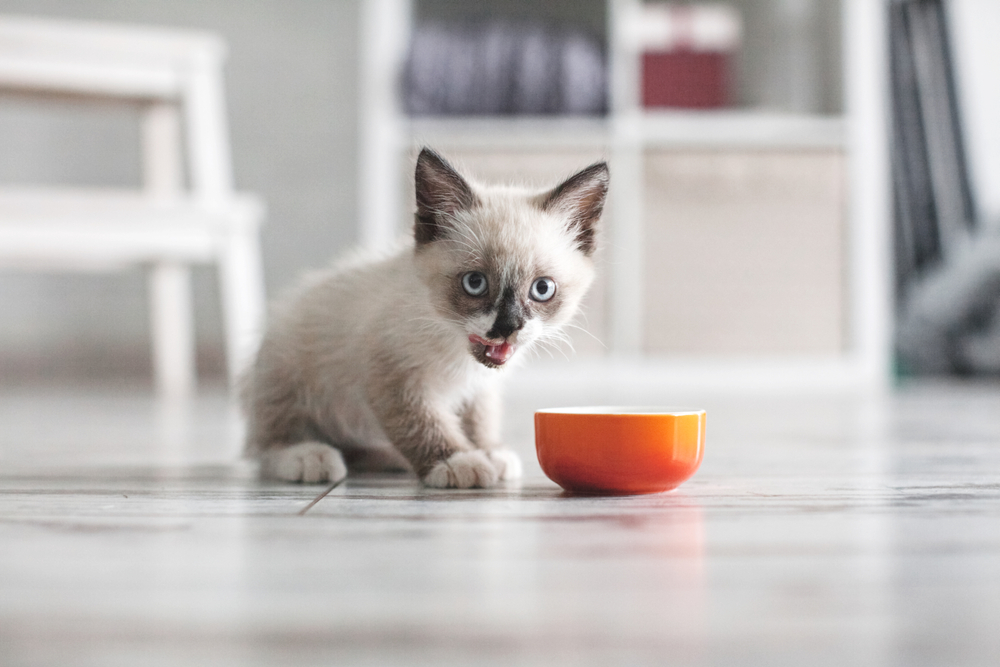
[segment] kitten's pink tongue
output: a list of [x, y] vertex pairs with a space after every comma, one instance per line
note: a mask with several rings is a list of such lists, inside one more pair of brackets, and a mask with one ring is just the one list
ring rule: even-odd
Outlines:
[[485, 346], [485, 355], [494, 363], [498, 365], [502, 365], [511, 358], [515, 350], [515, 346], [505, 341], [499, 344], [493, 344], [482, 338], [474, 334], [468, 336], [471, 342], [479, 343]]

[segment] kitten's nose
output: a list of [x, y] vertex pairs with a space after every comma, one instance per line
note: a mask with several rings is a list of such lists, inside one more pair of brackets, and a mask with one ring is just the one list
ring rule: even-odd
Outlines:
[[506, 339], [515, 332], [523, 328], [525, 323], [525, 311], [523, 306], [514, 291], [509, 286], [504, 292], [498, 307], [497, 316], [491, 329], [487, 332], [486, 337], [493, 339]]

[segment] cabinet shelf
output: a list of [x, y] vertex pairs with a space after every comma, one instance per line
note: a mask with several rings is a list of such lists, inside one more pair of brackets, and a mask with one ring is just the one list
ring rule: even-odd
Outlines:
[[498, 117], [433, 117], [404, 119], [402, 135], [418, 143], [441, 144], [463, 148], [515, 148], [608, 147], [617, 141], [631, 141], [650, 148], [701, 148], [724, 147], [792, 149], [797, 148], [842, 148], [844, 143], [844, 119], [840, 116], [779, 113], [747, 110], [723, 110], [719, 111], [650, 111], [601, 117], [560, 116]]
[[513, 147], [520, 148], [604, 147], [610, 139], [610, 122], [604, 117], [562, 116], [547, 116], [457, 117], [412, 118], [403, 121], [404, 131], [401, 136], [410, 138], [415, 142], [431, 144], [442, 144], [462, 148], [494, 148]]
[[679, 147], [816, 148], [842, 148], [844, 143], [844, 122], [842, 116], [830, 116], [778, 113], [762, 111], [722, 110], [693, 112], [677, 111], [647, 112], [634, 117], [622, 117], [621, 123], [636, 123], [636, 132], [644, 145], [658, 148]]

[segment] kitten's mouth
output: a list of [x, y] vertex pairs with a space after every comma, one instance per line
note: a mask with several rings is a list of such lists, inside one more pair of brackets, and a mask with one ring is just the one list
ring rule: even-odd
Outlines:
[[469, 334], [469, 340], [472, 345], [472, 351], [477, 360], [489, 367], [499, 367], [505, 364], [513, 355], [517, 347], [505, 340], [498, 343], [493, 342], [483, 338], [475, 334]]

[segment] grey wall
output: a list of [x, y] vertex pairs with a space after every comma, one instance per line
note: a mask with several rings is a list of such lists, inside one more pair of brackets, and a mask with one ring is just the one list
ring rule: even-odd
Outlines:
[[[0, 0], [0, 13], [140, 23], [214, 30], [228, 41], [227, 89], [236, 183], [238, 188], [262, 194], [270, 211], [263, 237], [267, 286], [272, 296], [288, 286], [301, 271], [322, 265], [355, 241], [356, 75], [358, 0]], [[141, 271], [115, 275], [47, 275], [0, 272], [0, 383], [29, 375], [144, 374], [149, 373], [146, 286]], [[0, 182], [129, 185], [138, 184], [137, 118], [130, 109], [70, 108], [0, 97]], [[196, 273], [196, 316], [201, 370], [208, 375], [222, 371], [221, 335], [214, 275], [206, 269]]]

